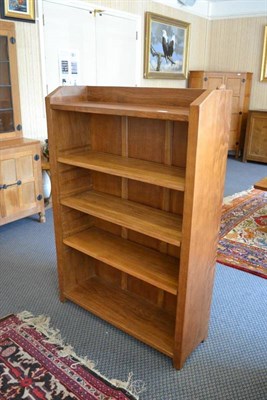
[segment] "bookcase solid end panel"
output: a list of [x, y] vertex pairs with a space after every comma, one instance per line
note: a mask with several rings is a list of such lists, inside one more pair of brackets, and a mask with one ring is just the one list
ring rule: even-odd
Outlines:
[[[181, 248], [180, 267], [180, 273], [178, 291], [183, 291], [184, 295], [178, 296], [177, 318], [184, 322], [177, 327], [177, 347], [175, 351], [175, 362], [182, 365], [193, 349], [207, 337], [213, 286], [217, 247], [218, 242], [227, 156], [231, 105], [231, 91], [212, 91], [198, 109], [191, 110], [194, 114], [190, 128], [189, 134], [187, 167], [186, 188], [184, 204], [183, 244]], [[195, 124], [198, 124], [197, 146], [194, 134], [196, 130]]]

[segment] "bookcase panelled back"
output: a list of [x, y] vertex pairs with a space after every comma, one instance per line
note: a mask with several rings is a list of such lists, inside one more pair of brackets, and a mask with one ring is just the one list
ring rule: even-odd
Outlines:
[[196, 346], [205, 339], [207, 335], [224, 181], [230, 118], [231, 92], [227, 90], [208, 91], [196, 89], [123, 88], [106, 87], [60, 87], [46, 98], [50, 151], [53, 204], [61, 301], [69, 299], [138, 339], [173, 358], [175, 368], [179, 369]]
[[190, 71], [189, 80], [189, 88], [202, 88], [212, 90], [219, 88], [221, 85], [225, 85], [226, 89], [232, 90], [233, 95], [232, 100], [231, 122], [230, 127], [229, 142], [228, 151], [234, 151], [237, 158], [242, 150], [243, 150], [249, 104], [252, 80], [252, 73], [244, 72], [239, 73], [237, 72], [225, 72], [203, 71]]

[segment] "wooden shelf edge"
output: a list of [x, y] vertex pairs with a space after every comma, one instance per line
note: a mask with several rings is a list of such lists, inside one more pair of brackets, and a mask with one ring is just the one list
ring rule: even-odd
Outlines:
[[177, 295], [178, 279], [178, 260], [168, 255], [160, 253], [156, 251], [141, 245], [104, 231], [97, 228], [92, 228], [71, 236], [63, 240], [64, 244], [87, 255], [105, 263], [119, 270], [150, 284], [171, 294]]
[[168, 120], [170, 119], [178, 121], [189, 121], [189, 107], [162, 106], [147, 106], [138, 104], [116, 103], [103, 103], [90, 101], [65, 102], [61, 102], [60, 101], [51, 104], [51, 109], [55, 110], [70, 111], [89, 113], [101, 114], [110, 115], [127, 116], [147, 118], [155, 118], [164, 120]]
[[76, 154], [66, 155], [62, 155], [58, 157], [58, 162], [84, 168], [109, 174], [139, 181], [152, 184], [179, 191], [184, 191], [185, 187], [185, 169], [179, 167], [166, 165], [148, 161], [125, 157], [106, 153], [88, 152], [81, 152]]
[[182, 235], [181, 231], [182, 227], [182, 221], [180, 216], [157, 209], [104, 193], [95, 191], [87, 191], [61, 200], [61, 204], [96, 217], [138, 232], [176, 246], [181, 246]]
[[130, 335], [170, 357], [173, 357], [174, 337], [174, 319], [168, 314], [161, 309], [129, 292], [111, 286], [97, 277], [94, 277], [89, 280], [73, 288], [69, 291], [65, 291], [64, 296], [68, 299]]

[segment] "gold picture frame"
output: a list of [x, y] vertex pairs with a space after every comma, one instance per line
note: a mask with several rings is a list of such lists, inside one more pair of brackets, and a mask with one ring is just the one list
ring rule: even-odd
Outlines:
[[261, 75], [260, 80], [264, 82], [267, 82], [267, 26], [265, 26], [264, 37], [263, 51], [262, 58]]
[[35, 22], [35, 0], [2, 0], [1, 2], [2, 6], [1, 13], [1, 17], [4, 19], [16, 20], [20, 21], [29, 22]]
[[188, 71], [188, 56], [189, 46], [190, 24], [185, 22], [148, 12], [145, 13], [145, 43], [144, 66], [144, 78], [165, 79], [186, 79]]

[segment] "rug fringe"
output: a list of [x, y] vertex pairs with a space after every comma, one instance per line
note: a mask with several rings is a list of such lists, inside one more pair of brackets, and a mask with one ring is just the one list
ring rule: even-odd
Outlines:
[[253, 190], [255, 189], [252, 187], [249, 188], [249, 189], [242, 191], [226, 197], [224, 197], [223, 202], [224, 205], [227, 204], [231, 203], [231, 201], [239, 197], [241, 197], [247, 195]]
[[72, 346], [68, 344], [65, 344], [58, 329], [51, 328], [50, 323], [50, 317], [43, 315], [35, 316], [28, 311], [23, 311], [15, 315], [24, 323], [20, 326], [34, 326], [34, 328], [48, 338], [46, 342], [60, 346], [62, 349], [59, 353], [60, 356], [63, 357], [71, 356], [78, 360], [79, 362], [73, 364], [73, 365], [81, 363], [87, 367], [115, 387], [124, 389], [128, 392], [138, 400], [140, 395], [145, 389], [145, 384], [140, 380], [133, 380], [133, 374], [131, 371], [128, 376], [128, 380], [125, 382], [120, 380], [114, 379], [108, 379], [97, 370], [95, 368], [95, 363], [86, 357], [79, 357], [74, 351]]
[[108, 381], [112, 384], [112, 385], [126, 389], [129, 393], [133, 394], [136, 398], [137, 399], [139, 398], [139, 394], [141, 394], [144, 390], [145, 392], [145, 385], [143, 381], [139, 380], [133, 380], [133, 374], [132, 372], [128, 374], [128, 379], [126, 382], [120, 381], [122, 380], [112, 379]]

